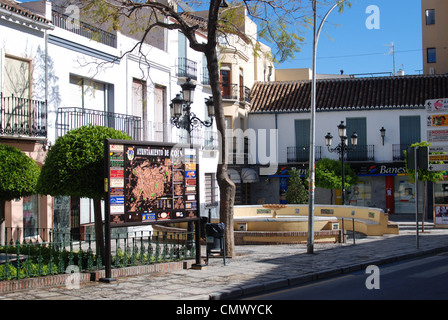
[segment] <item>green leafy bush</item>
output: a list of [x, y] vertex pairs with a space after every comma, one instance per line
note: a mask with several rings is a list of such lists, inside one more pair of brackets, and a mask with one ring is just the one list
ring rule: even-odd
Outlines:
[[59, 196], [63, 195], [68, 196], [85, 197], [94, 199], [104, 197], [104, 138], [128, 140], [131, 139], [126, 133], [107, 127], [92, 125], [88, 125], [68, 131], [64, 136], [58, 138], [55, 144], [49, 151], [41, 172], [37, 187], [40, 193], [55, 196]]

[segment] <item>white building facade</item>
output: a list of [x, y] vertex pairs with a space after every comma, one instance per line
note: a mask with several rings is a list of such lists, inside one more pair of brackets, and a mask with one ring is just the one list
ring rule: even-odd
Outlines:
[[[73, 11], [57, 1], [48, 2], [42, 1], [19, 3], [1, 0], [2, 15], [0, 21], [2, 47], [0, 51], [0, 72], [2, 99], [2, 115], [10, 111], [6, 106], [13, 96], [17, 97], [19, 89], [23, 92], [19, 97], [43, 106], [42, 119], [38, 131], [26, 136], [22, 133], [2, 130], [0, 137], [1, 142], [18, 146], [41, 165], [45, 162], [46, 151], [55, 143], [56, 139], [72, 129], [89, 124], [108, 126], [127, 133], [135, 140], [173, 143], [186, 142], [186, 133], [171, 124], [170, 102], [181, 90], [181, 86], [189, 77], [196, 84], [195, 95], [192, 110], [200, 119], [207, 119], [205, 99], [211, 97], [211, 91], [203, 71], [203, 55], [190, 49], [183, 35], [177, 31], [162, 31], [147, 39], [141, 47], [141, 51], [129, 51], [140, 38], [128, 31], [119, 32], [93, 26], [81, 19], [73, 25]], [[79, 233], [93, 226], [93, 203], [88, 199], [78, 199], [67, 197], [40, 197], [36, 195], [31, 198], [32, 208], [21, 200], [7, 204], [6, 220], [8, 228], [23, 228], [26, 224], [36, 229], [61, 228], [70, 228], [73, 233]], [[206, 178], [216, 171], [217, 153], [209, 153], [207, 149], [217, 149], [216, 142], [211, 138], [216, 135], [216, 125], [210, 128], [196, 128], [192, 134], [192, 142], [201, 146], [200, 157], [200, 185], [212, 187], [212, 183], [206, 183]], [[205, 210], [207, 190], [203, 187], [200, 195], [201, 207]], [[17, 93], [10, 90], [15, 86]], [[2, 118], [2, 126], [6, 120]]]
[[[426, 141], [427, 122], [424, 104], [426, 100], [446, 96], [448, 92], [447, 76], [404, 76], [396, 77], [339, 79], [317, 80], [317, 91], [315, 139], [316, 148], [315, 153], [317, 161], [324, 158], [339, 159], [339, 154], [330, 152], [325, 144], [325, 137], [329, 132], [333, 137], [332, 149], [340, 142], [337, 126], [343, 121], [347, 128], [348, 139], [353, 132], [358, 133], [358, 145], [354, 151], [349, 151], [345, 158], [358, 176], [358, 184], [348, 189], [344, 199], [346, 204], [381, 208], [392, 214], [403, 214], [415, 212], [414, 185], [406, 173], [403, 151], [412, 143]], [[254, 189], [253, 203], [285, 203], [284, 195], [287, 187], [288, 170], [293, 167], [300, 169], [305, 177], [309, 167], [310, 123], [310, 81], [291, 81], [287, 82], [258, 83], [254, 86], [252, 99], [253, 108], [249, 116], [249, 126], [256, 131], [268, 129], [276, 133], [276, 140], [267, 142], [273, 145], [277, 144], [278, 156], [276, 169], [261, 177], [260, 181]], [[330, 203], [329, 191], [319, 188], [316, 192], [316, 203]], [[335, 204], [341, 204], [340, 190], [336, 195]], [[385, 136], [381, 136], [381, 128], [385, 128]], [[266, 168], [267, 164], [259, 166]], [[421, 198], [424, 192], [419, 192]]]

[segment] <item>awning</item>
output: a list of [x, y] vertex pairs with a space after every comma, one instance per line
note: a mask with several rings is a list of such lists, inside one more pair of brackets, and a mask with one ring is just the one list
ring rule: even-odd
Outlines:
[[234, 169], [227, 169], [227, 173], [230, 179], [235, 183], [241, 183], [241, 178], [239, 172]]
[[254, 183], [259, 181], [259, 177], [255, 169], [249, 168], [242, 168], [241, 171], [241, 178], [243, 183]]

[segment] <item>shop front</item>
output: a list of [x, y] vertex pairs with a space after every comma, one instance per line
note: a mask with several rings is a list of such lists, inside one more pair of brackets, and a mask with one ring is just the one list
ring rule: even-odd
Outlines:
[[[351, 168], [354, 170], [358, 177], [358, 183], [348, 188], [347, 189], [346, 204], [357, 206], [382, 208], [385, 212], [396, 215], [403, 214], [411, 214], [415, 213], [415, 183], [409, 179], [404, 163], [393, 163], [350, 163]], [[285, 195], [287, 188], [289, 172], [292, 168], [299, 170], [305, 179], [308, 169], [307, 164], [297, 164], [295, 165], [280, 165], [276, 173], [268, 176], [260, 176], [260, 182], [253, 186], [253, 200], [258, 199], [258, 203], [266, 202], [273, 203], [286, 203]], [[335, 197], [330, 197], [326, 191], [316, 187], [316, 203], [331, 203], [340, 204], [340, 190], [335, 190]], [[424, 195], [423, 188], [423, 183], [419, 181], [418, 188], [418, 200], [419, 212], [422, 212]], [[448, 200], [448, 181], [446, 181], [446, 190], [444, 194]], [[432, 189], [428, 188], [428, 199], [432, 199]]]
[[438, 182], [434, 184], [434, 223], [435, 227], [440, 228], [448, 228], [448, 176], [445, 176], [443, 180]]
[[[352, 163], [351, 166], [358, 176], [358, 183], [348, 189], [348, 198], [351, 205], [359, 206], [376, 207], [380, 208], [391, 214], [410, 214], [415, 213], [415, 183], [409, 179], [404, 163]], [[423, 182], [418, 182], [418, 200], [419, 212], [422, 211], [424, 194], [423, 189]]]

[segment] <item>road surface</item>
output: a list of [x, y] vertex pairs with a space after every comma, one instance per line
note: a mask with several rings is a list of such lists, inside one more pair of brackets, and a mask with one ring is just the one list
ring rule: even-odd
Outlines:
[[364, 270], [319, 281], [312, 282], [307, 284], [283, 290], [250, 297], [244, 300], [364, 300], [403, 300], [448, 299], [448, 252], [379, 266], [372, 266]]

